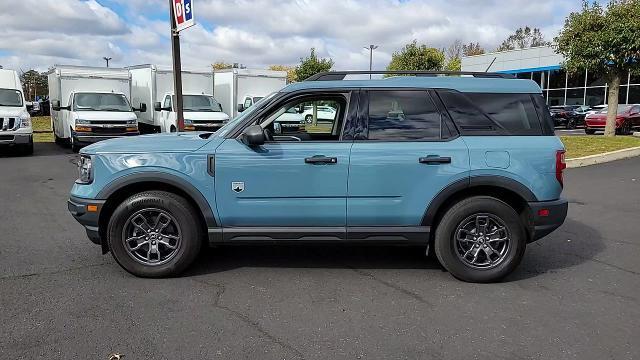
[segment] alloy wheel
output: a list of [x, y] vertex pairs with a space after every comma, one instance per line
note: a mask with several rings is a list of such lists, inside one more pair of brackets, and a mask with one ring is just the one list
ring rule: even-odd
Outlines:
[[153, 208], [147, 208], [138, 211], [131, 215], [124, 224], [122, 238], [128, 255], [141, 264], [148, 266], [155, 266], [164, 264], [171, 260], [176, 254], [180, 247], [182, 238], [180, 226], [174, 217], [164, 210]]
[[467, 266], [478, 269], [489, 269], [497, 266], [504, 261], [509, 250], [511, 242], [511, 236], [509, 231], [504, 222], [498, 217], [491, 214], [482, 213], [472, 215], [463, 220], [456, 229], [455, 234], [455, 251], [459, 259]]

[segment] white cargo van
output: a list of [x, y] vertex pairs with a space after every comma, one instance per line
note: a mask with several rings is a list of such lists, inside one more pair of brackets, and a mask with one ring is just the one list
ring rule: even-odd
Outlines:
[[33, 133], [30, 115], [28, 111], [22, 90], [22, 86], [17, 71], [5, 69], [0, 69], [0, 145], [4, 145], [19, 146], [23, 153], [28, 154], [33, 154]]
[[[160, 68], [154, 65], [139, 65], [128, 68], [131, 74], [132, 82], [132, 97], [134, 102], [143, 102], [153, 104], [153, 111], [138, 115], [142, 132], [175, 132], [178, 126], [176, 113], [174, 107], [175, 102], [173, 73], [170, 68]], [[229, 120], [229, 116], [225, 113], [213, 95], [213, 75], [211, 71], [196, 71], [182, 70], [183, 113], [186, 131], [216, 131]]]
[[137, 104], [139, 108], [133, 109], [129, 101], [131, 89], [130, 75], [128, 69], [72, 66], [56, 65], [48, 75], [49, 92], [51, 109], [51, 121], [55, 139], [57, 143], [69, 143], [74, 151], [78, 151], [82, 145], [116, 137], [139, 135], [136, 115], [134, 111], [146, 112], [146, 103]]
[[287, 73], [283, 71], [231, 68], [233, 69], [216, 70], [214, 73], [214, 97], [219, 100], [223, 110], [233, 117], [247, 108], [251, 106], [264, 97], [283, 88], [287, 83]]

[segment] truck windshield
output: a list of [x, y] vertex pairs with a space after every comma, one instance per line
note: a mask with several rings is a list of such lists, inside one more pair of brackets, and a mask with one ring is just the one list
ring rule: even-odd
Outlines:
[[122, 94], [104, 93], [76, 93], [74, 96], [74, 111], [107, 111], [126, 112], [130, 112], [131, 108], [126, 97]]
[[213, 97], [204, 95], [183, 95], [183, 111], [190, 112], [222, 112], [221, 106]]
[[20, 91], [13, 89], [0, 89], [0, 106], [20, 107], [23, 105], [22, 98]]

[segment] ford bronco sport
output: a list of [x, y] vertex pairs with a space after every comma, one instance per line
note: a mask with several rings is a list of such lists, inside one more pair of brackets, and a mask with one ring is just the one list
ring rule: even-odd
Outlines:
[[[527, 244], [545, 236], [562, 224], [567, 214], [567, 202], [560, 197], [563, 186], [564, 147], [553, 131], [553, 123], [537, 83], [497, 73], [451, 73], [395, 72], [387, 75], [408, 75], [369, 80], [344, 78], [369, 72], [333, 72], [319, 74], [266, 97], [216, 132], [176, 133], [105, 141], [84, 148], [79, 159], [79, 178], [73, 186], [67, 208], [86, 229], [89, 237], [131, 274], [144, 277], [174, 276], [189, 267], [204, 244], [306, 242], [421, 245], [432, 250], [445, 268], [454, 276], [464, 281], [487, 282], [499, 280], [514, 270], [522, 258]], [[335, 108], [334, 119], [313, 119], [293, 128], [279, 125], [292, 109], [317, 116], [315, 108]]]

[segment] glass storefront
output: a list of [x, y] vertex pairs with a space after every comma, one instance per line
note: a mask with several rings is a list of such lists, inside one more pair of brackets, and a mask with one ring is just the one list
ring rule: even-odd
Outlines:
[[[520, 79], [532, 79], [543, 89], [543, 95], [547, 100], [548, 105], [552, 106], [561, 105], [586, 105], [590, 106], [603, 105], [606, 103], [607, 91], [606, 79], [602, 75], [585, 72], [568, 73], [562, 69], [549, 70], [529, 72], [514, 72], [513, 75]], [[640, 103], [640, 73], [636, 74], [626, 75], [621, 79], [619, 98], [619, 104], [631, 104]]]

